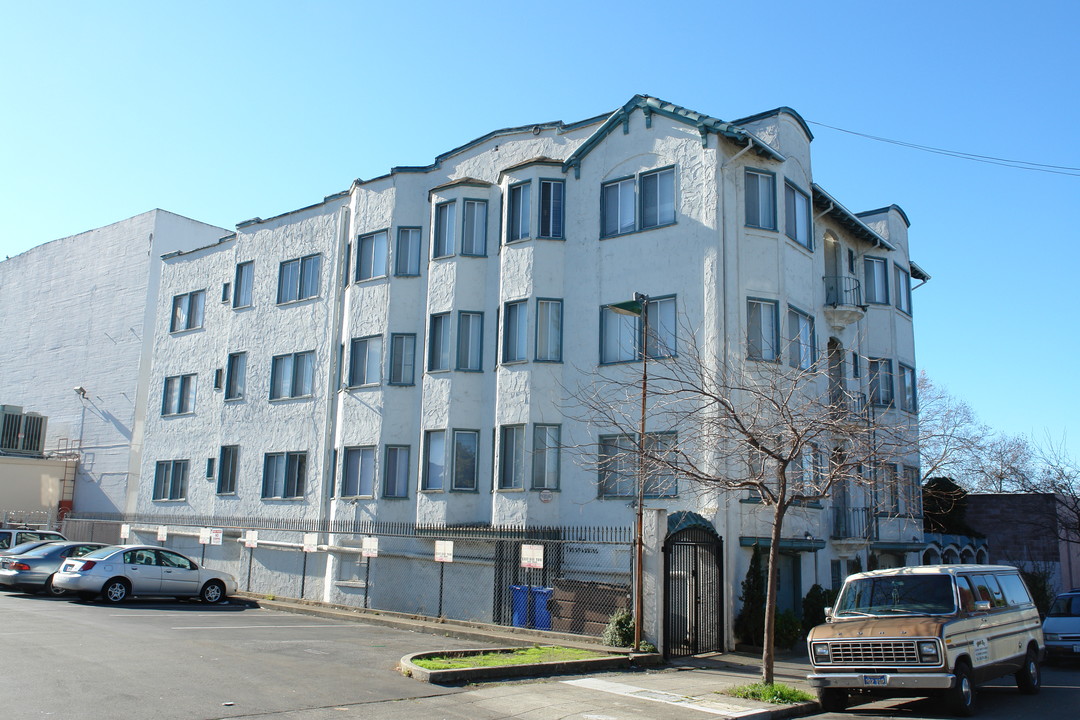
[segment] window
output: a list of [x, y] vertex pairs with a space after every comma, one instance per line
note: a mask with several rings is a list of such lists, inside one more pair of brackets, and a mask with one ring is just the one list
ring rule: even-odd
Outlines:
[[437, 258], [450, 256], [454, 254], [454, 242], [456, 206], [453, 202], [437, 204], [435, 211], [435, 220], [433, 250], [433, 257]]
[[236, 264], [235, 278], [233, 294], [233, 307], [238, 308], [252, 306], [253, 270], [253, 261]]
[[355, 497], [364, 496], [369, 497], [374, 494], [375, 460], [375, 447], [350, 447], [345, 449], [344, 462], [340, 491], [340, 497]]
[[477, 462], [478, 452], [479, 432], [470, 430], [454, 430], [453, 435], [453, 477], [452, 490], [477, 490], [478, 466]]
[[564, 182], [555, 180], [540, 180], [540, 219], [539, 238], [562, 238], [564, 234]]
[[226, 371], [225, 386], [225, 399], [230, 400], [242, 398], [245, 392], [246, 378], [246, 353], [242, 352], [229, 354]]
[[524, 487], [525, 462], [525, 428], [522, 424], [521, 425], [503, 426], [500, 430], [500, 451], [499, 460], [500, 464], [498, 484], [499, 489], [520, 489]]
[[[613, 435], [599, 437], [600, 493], [602, 497], [636, 497], [638, 477], [638, 456], [637, 435]], [[676, 483], [669, 470], [659, 464], [646, 463], [644, 489], [645, 497], [671, 497], [676, 495]], [[645, 437], [646, 455], [664, 455], [674, 447], [675, 436], [671, 433], [647, 433]]]
[[379, 384], [381, 377], [381, 366], [382, 338], [378, 336], [359, 338], [351, 340], [349, 375], [348, 385], [354, 387]]
[[221, 302], [226, 303], [230, 302], [231, 298], [231, 291], [232, 287], [231, 283], [226, 282], [222, 284]]
[[895, 280], [894, 291], [896, 307], [901, 311], [909, 315], [912, 314], [911, 289], [910, 273], [897, 265], [894, 268], [894, 276]]
[[464, 216], [463, 237], [461, 243], [461, 255], [484, 256], [486, 252], [487, 202], [478, 200], [464, 200]]
[[450, 313], [432, 314], [430, 321], [428, 371], [444, 371], [450, 369]]
[[892, 405], [893, 399], [892, 366], [891, 360], [885, 359], [868, 359], [867, 368], [869, 375], [869, 388], [870, 402], [875, 405], [882, 406]]
[[856, 351], [852, 351], [851, 356], [852, 378], [857, 378], [861, 377], [861, 360], [859, 355]]
[[155, 480], [153, 492], [153, 500], [183, 500], [186, 496], [189, 460], [174, 460], [172, 461], [158, 461], [156, 465]]
[[916, 412], [918, 408], [917, 403], [916, 378], [915, 369], [898, 362], [898, 372], [899, 394], [900, 409], [912, 413]]
[[812, 368], [816, 358], [816, 353], [813, 318], [806, 314], [789, 307], [788, 317], [789, 351], [789, 365], [794, 368], [808, 370]]
[[391, 334], [391, 340], [389, 384], [394, 385], [413, 385], [415, 381], [415, 354], [416, 336], [412, 334]]
[[424, 456], [424, 463], [421, 484], [421, 490], [443, 490], [445, 481], [446, 451], [446, 446], [445, 442], [446, 434], [444, 430], [425, 431]]
[[640, 178], [641, 200], [641, 229], [647, 229], [675, 223], [675, 173], [674, 168], [669, 168], [644, 174]]
[[809, 249], [813, 249], [812, 240], [812, 223], [810, 209], [810, 200], [808, 196], [789, 182], [785, 182], [785, 228], [787, 236]]
[[775, 207], [775, 178], [773, 174], [750, 170], [745, 171], [745, 222], [746, 226], [770, 230], [776, 230]]
[[903, 470], [904, 474], [904, 483], [902, 488], [901, 499], [904, 511], [907, 515], [915, 517], [920, 517], [922, 513], [920, 471], [918, 467], [904, 466]]
[[197, 291], [185, 294], [178, 295], [173, 298], [171, 332], [179, 332], [202, 327], [205, 301], [205, 291]]
[[[627, 362], [641, 359], [641, 316], [618, 313], [608, 305], [601, 308], [601, 363]], [[674, 297], [652, 299], [648, 301], [648, 320], [649, 332], [646, 341], [646, 350], [650, 358], [674, 357], [676, 344], [676, 301]]]
[[[646, 350], [650, 358], [674, 357], [676, 349], [676, 301], [674, 297], [651, 299], [648, 303], [648, 315], [649, 333], [646, 339]], [[641, 337], [639, 332], [635, 337]]]
[[888, 289], [887, 264], [883, 258], [864, 257], [865, 281], [864, 298], [867, 303], [882, 304], [889, 304]]
[[882, 463], [877, 468], [877, 499], [880, 504], [879, 511], [883, 511], [894, 515], [899, 513], [899, 502], [900, 492], [897, 466], [890, 463]]
[[302, 498], [305, 490], [307, 463], [307, 452], [288, 452], [286, 453], [269, 453], [265, 455], [262, 499]]
[[165, 377], [162, 406], [162, 416], [193, 413], [194, 409], [196, 393], [196, 374], [191, 374]]
[[399, 228], [395, 258], [395, 274], [399, 276], [418, 276], [420, 272], [420, 250], [421, 228], [409, 227], [407, 228]]
[[278, 304], [288, 303], [315, 297], [319, 295], [321, 259], [317, 254], [301, 258], [285, 261], [280, 264], [279, 273]]
[[220, 450], [218, 470], [217, 494], [235, 494], [237, 487], [239, 446], [221, 446]]
[[482, 338], [483, 314], [475, 312], [459, 312], [458, 320], [457, 369], [465, 371], [482, 371]]
[[272, 358], [270, 399], [277, 399], [301, 397], [313, 395], [314, 351], [305, 352], [276, 356]]
[[509, 363], [523, 361], [527, 359], [527, 332], [526, 301], [507, 302], [505, 306], [503, 332], [502, 363]]
[[634, 178], [630, 178], [604, 184], [601, 189], [601, 237], [607, 237], [634, 231], [636, 226], [636, 211], [634, 199]]
[[538, 299], [537, 304], [536, 360], [546, 362], [562, 362], [562, 301], [553, 299]]
[[778, 304], [774, 301], [750, 299], [747, 303], [748, 321], [748, 357], [755, 360], [775, 361], [778, 357]]
[[223, 378], [224, 374], [222, 369], [219, 368], [214, 370], [214, 375], [213, 386], [215, 390], [221, 390], [223, 387]]
[[530, 234], [530, 183], [523, 183], [509, 187], [509, 199], [507, 221], [507, 241], [513, 241], [528, 238]]
[[556, 489], [559, 487], [560, 465], [561, 426], [536, 424], [534, 428], [534, 436], [532, 462], [532, 490]]
[[388, 250], [388, 233], [384, 231], [359, 236], [357, 243], [356, 280], [361, 281], [384, 276], [387, 274]]
[[387, 446], [383, 493], [384, 497], [403, 498], [408, 497], [408, 479], [410, 456], [410, 446]]

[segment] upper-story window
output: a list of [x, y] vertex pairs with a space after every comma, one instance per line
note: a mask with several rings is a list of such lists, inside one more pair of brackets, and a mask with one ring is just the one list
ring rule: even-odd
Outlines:
[[321, 259], [319, 255], [312, 255], [285, 261], [280, 264], [277, 303], [282, 304], [317, 297], [320, 291], [320, 277]]
[[896, 308], [910, 316], [912, 313], [911, 288], [910, 273], [898, 265], [894, 266], [894, 279], [895, 277], [894, 290]]
[[388, 234], [385, 230], [360, 236], [357, 243], [356, 280], [360, 281], [385, 276], [387, 272], [388, 254]]
[[865, 276], [864, 289], [864, 299], [866, 303], [883, 304], [889, 304], [887, 263], [884, 258], [864, 257]]
[[372, 336], [353, 339], [351, 343], [348, 385], [352, 387], [375, 385], [380, 384], [381, 372], [382, 336]]
[[791, 182], [785, 182], [785, 229], [786, 235], [808, 249], [813, 249], [812, 238], [812, 223], [810, 209], [810, 199], [808, 195], [797, 188]]
[[433, 249], [433, 257], [438, 258], [452, 256], [455, 251], [456, 202], [451, 202], [436, 204]]
[[241, 399], [244, 395], [246, 382], [246, 353], [243, 352], [229, 353], [227, 365], [224, 390], [225, 390], [225, 400]]
[[189, 460], [173, 460], [171, 461], [157, 461], [155, 471], [155, 479], [152, 500], [182, 500], [186, 497]]
[[788, 341], [789, 365], [794, 368], [806, 370], [811, 369], [815, 361], [816, 350], [814, 332], [814, 321], [812, 317], [794, 308], [789, 308], [788, 317]]
[[464, 213], [463, 232], [461, 243], [461, 255], [484, 256], [486, 252], [487, 213], [488, 203], [482, 200], [465, 200], [463, 204]]
[[778, 303], [770, 300], [748, 299], [747, 308], [748, 357], [755, 360], [775, 361], [778, 356], [779, 337], [778, 322]]
[[202, 327], [203, 322], [205, 299], [205, 291], [202, 290], [175, 296], [173, 297], [172, 314], [170, 332], [178, 332]]
[[[641, 316], [629, 315], [618, 313], [609, 306], [602, 306], [601, 311], [601, 364], [640, 360], [642, 356], [641, 337]], [[674, 357], [676, 350], [676, 306], [674, 297], [653, 298], [648, 301], [648, 333], [645, 350], [650, 358]]]
[[640, 176], [641, 215], [641, 229], [647, 229], [675, 223], [675, 176], [674, 167], [661, 170], [645, 173]]
[[892, 404], [893, 398], [892, 362], [888, 359], [877, 359], [871, 358], [866, 361], [869, 380], [869, 392], [870, 402], [877, 406], [888, 406]]
[[537, 361], [550, 362], [562, 362], [562, 301], [558, 299], [537, 299], [537, 319], [535, 356]]
[[482, 371], [482, 345], [483, 313], [475, 312], [458, 312], [458, 336], [456, 365], [458, 370], [471, 371]]
[[313, 395], [314, 363], [314, 351], [303, 352], [276, 356], [272, 358], [270, 399], [278, 399], [304, 397]]
[[266, 453], [264, 457], [264, 471], [262, 493], [262, 499], [286, 499], [303, 497], [305, 491], [307, 468], [307, 452], [292, 452], [280, 453]]
[[564, 201], [565, 183], [560, 180], [540, 180], [540, 217], [539, 238], [564, 238]]
[[429, 332], [428, 371], [445, 371], [450, 369], [450, 313], [439, 313], [431, 315], [430, 320]]
[[510, 187], [507, 220], [507, 241], [515, 241], [530, 237], [530, 195], [531, 183], [525, 182]]
[[502, 350], [502, 363], [520, 362], [527, 359], [527, 304], [525, 300], [506, 303], [504, 309], [503, 335]]
[[917, 394], [916, 389], [917, 385], [915, 369], [902, 363], [898, 363], [899, 404], [902, 410], [913, 413], [917, 411]]
[[161, 415], [165, 416], [170, 415], [188, 414], [194, 411], [196, 392], [196, 374], [187, 374], [175, 376], [165, 377], [164, 384]]
[[[641, 174], [636, 178], [627, 178], [603, 184], [601, 190], [601, 236], [606, 237], [675, 223], [675, 172], [673, 167]], [[640, 204], [636, 202], [635, 193], [639, 196]]]
[[771, 173], [746, 169], [745, 174], [745, 222], [746, 226], [770, 230], [776, 230], [775, 176]]
[[392, 385], [413, 385], [415, 370], [415, 354], [416, 338], [415, 334], [391, 334], [389, 382]]
[[395, 258], [395, 276], [418, 276], [420, 272], [420, 251], [421, 229], [417, 227], [403, 227], [398, 230]]
[[233, 307], [238, 308], [252, 306], [253, 272], [253, 262], [249, 261], [237, 264], [235, 274], [235, 279], [232, 299]]

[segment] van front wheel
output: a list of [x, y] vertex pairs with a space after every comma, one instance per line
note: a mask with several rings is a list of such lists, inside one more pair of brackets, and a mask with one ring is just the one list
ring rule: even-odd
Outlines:
[[975, 700], [975, 687], [971, 679], [971, 668], [965, 661], [959, 661], [954, 670], [955, 679], [953, 687], [946, 691], [946, 698], [950, 711], [955, 715], [962, 717], [969, 717], [974, 714]]
[[817, 692], [817, 696], [823, 712], [841, 712], [847, 708], [848, 694], [846, 690], [839, 688], [820, 688]]
[[1037, 653], [1033, 648], [1029, 648], [1025, 658], [1023, 667], [1015, 675], [1016, 684], [1020, 692], [1024, 694], [1035, 694], [1039, 692], [1041, 685], [1041, 671], [1039, 667]]

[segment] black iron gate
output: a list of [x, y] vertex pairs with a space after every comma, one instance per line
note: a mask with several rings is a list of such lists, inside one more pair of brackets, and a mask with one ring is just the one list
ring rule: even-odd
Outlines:
[[711, 530], [701, 527], [690, 527], [669, 535], [664, 545], [666, 586], [665, 599], [665, 656], [685, 656], [723, 650], [723, 567], [722, 540]]

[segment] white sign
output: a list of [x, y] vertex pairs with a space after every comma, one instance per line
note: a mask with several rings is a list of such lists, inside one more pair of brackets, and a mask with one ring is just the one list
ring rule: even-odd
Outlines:
[[211, 540], [211, 528], [199, 528], [199, 543], [203, 545], [210, 544]]
[[256, 548], [258, 545], [258, 531], [253, 530], [246, 531], [245, 539], [244, 543], [246, 548]]
[[222, 545], [223, 537], [223, 529], [219, 528], [210, 529], [210, 545]]
[[168, 526], [163, 525], [159, 525], [157, 529], [156, 539], [160, 542], [166, 542], [168, 535]]
[[317, 552], [318, 537], [318, 533], [305, 533], [303, 537], [303, 552]]
[[453, 541], [445, 540], [435, 540], [435, 561], [440, 562], [453, 562]]
[[120, 530], [120, 539], [125, 540], [130, 539], [131, 529], [131, 524], [122, 524]]
[[522, 545], [521, 550], [521, 567], [528, 568], [543, 568], [544, 547], [541, 545]]
[[363, 537], [362, 552], [362, 557], [367, 558], [373, 558], [378, 557], [378, 537]]

